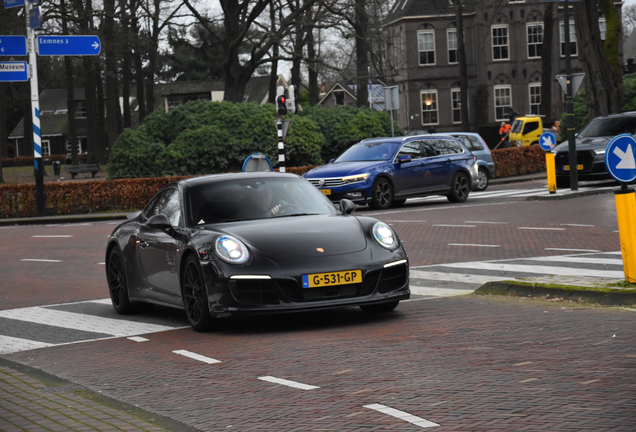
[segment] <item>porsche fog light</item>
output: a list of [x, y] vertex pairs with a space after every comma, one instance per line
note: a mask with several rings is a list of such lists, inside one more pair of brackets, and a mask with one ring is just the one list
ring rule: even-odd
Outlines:
[[247, 247], [239, 240], [231, 236], [224, 235], [219, 237], [215, 241], [215, 251], [218, 257], [231, 264], [243, 264], [248, 260], [249, 256]]
[[384, 222], [376, 222], [372, 229], [372, 233], [375, 240], [379, 245], [387, 249], [392, 250], [396, 249], [398, 246], [398, 241], [396, 236], [392, 229]]

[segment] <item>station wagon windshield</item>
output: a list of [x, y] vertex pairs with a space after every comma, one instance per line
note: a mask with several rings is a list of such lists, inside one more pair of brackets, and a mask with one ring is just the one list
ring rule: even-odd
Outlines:
[[578, 134], [578, 138], [609, 136], [614, 136], [626, 133], [632, 134], [636, 133], [636, 116], [625, 116], [621, 117], [598, 118], [594, 120], [589, 124]]
[[378, 142], [368, 143], [362, 142], [352, 146], [339, 157], [338, 157], [335, 162], [371, 161], [375, 161], [390, 160], [396, 151], [400, 144], [399, 142]]

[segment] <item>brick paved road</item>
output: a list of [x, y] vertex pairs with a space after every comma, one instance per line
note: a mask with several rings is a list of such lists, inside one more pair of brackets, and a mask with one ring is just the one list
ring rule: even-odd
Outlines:
[[[422, 427], [365, 407], [377, 403], [441, 425], [434, 430], [473, 431], [565, 430], [588, 431], [632, 431], [636, 420], [635, 393], [636, 331], [634, 311], [531, 300], [465, 296], [402, 303], [395, 314], [371, 317], [355, 310], [234, 322], [216, 332], [200, 335], [188, 329], [148, 335], [148, 342], [136, 342], [123, 338], [12, 354], [5, 358], [42, 369], [101, 393], [169, 417], [204, 431], [310, 431], [315, 430], [416, 431]], [[320, 388], [303, 390], [257, 379], [267, 375]], [[221, 362], [210, 364], [172, 353], [176, 350], [187, 350]]]

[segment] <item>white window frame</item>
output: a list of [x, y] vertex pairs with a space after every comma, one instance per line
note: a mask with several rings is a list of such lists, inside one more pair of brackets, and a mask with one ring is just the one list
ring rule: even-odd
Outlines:
[[[576, 38], [575, 26], [575, 22], [572, 20], [570, 20], [569, 28], [570, 32], [570, 38], [571, 50], [570, 54], [573, 58], [578, 56], [578, 42]], [[565, 37], [564, 21], [560, 21], [560, 56], [565, 57]]]
[[[526, 27], [527, 45], [527, 55], [529, 59], [542, 58], [540, 53], [543, 41], [543, 22], [533, 22], [531, 23], [527, 23]], [[530, 33], [530, 29], [533, 27], [539, 27], [540, 29], [538, 36], [539, 41], [534, 41], [530, 39], [537, 37], [537, 33]], [[535, 55], [531, 55], [531, 47], [534, 47]]]
[[530, 83], [529, 86], [529, 99], [530, 113], [534, 115], [540, 115], [541, 97], [541, 83]]
[[[498, 85], [494, 87], [494, 110], [495, 121], [503, 121], [507, 120], [505, 117], [506, 108], [512, 108], [512, 90], [511, 85]], [[501, 116], [498, 116], [498, 110], [502, 111], [501, 112]], [[502, 94], [502, 92], [506, 92], [508, 94]], [[507, 104], [501, 103], [503, 102], [507, 102]]]
[[[458, 64], [458, 49], [457, 28], [451, 28], [447, 30], [447, 46], [448, 64]], [[451, 52], [455, 52], [456, 61], [451, 61]], [[451, 34], [454, 34], [454, 39], [451, 39]]]
[[50, 140], [48, 139], [42, 139], [41, 142], [41, 154], [44, 158], [44, 156], [49, 156], [51, 155], [50, 144]]
[[[431, 90], [421, 90], [420, 93], [421, 109], [422, 121], [422, 125], [438, 125], [439, 123], [438, 95], [436, 88]], [[429, 95], [432, 97], [426, 98], [430, 103], [425, 103], [425, 96]], [[430, 117], [431, 121], [425, 123], [425, 117]], [[425, 107], [429, 107], [426, 110]]]
[[[457, 88], [451, 88], [450, 93], [451, 91], [451, 119], [453, 124], [461, 124], [461, 89]], [[458, 116], [459, 120], [455, 120], [455, 114], [459, 115]]]
[[606, 37], [607, 27], [607, 23], [605, 18], [600, 18], [599, 21], [599, 26], [600, 36], [601, 40], [605, 41]]
[[[510, 61], [509, 31], [508, 24], [504, 24], [502, 25], [491, 25], [491, 33], [492, 61]], [[502, 53], [505, 48], [506, 57], [496, 58], [495, 53], [497, 49], [502, 50]], [[505, 43], [495, 45], [495, 39], [500, 39], [505, 37]], [[505, 30], [505, 35], [496, 35], [494, 34], [496, 30]]]
[[75, 103], [75, 107], [74, 118], [79, 119], [86, 118], [86, 101], [81, 100], [77, 101], [76, 99]]
[[[420, 66], [431, 66], [436, 65], [435, 38], [435, 34], [434, 30], [423, 30], [417, 32], [418, 42], [418, 61]], [[422, 63], [421, 58], [422, 53], [432, 53], [433, 57], [433, 61], [429, 63], [428, 60], [428, 54], [427, 57], [427, 63]], [[432, 36], [432, 40], [427, 40], [425, 41], [421, 40], [421, 36], [428, 36]]]

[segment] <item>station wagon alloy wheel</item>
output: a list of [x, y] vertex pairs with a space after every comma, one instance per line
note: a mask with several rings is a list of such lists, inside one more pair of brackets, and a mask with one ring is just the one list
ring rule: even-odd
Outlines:
[[393, 188], [389, 180], [385, 178], [378, 178], [374, 184], [373, 188], [372, 207], [376, 209], [386, 209], [390, 207], [393, 199]]
[[464, 202], [467, 198], [470, 191], [470, 182], [467, 175], [463, 172], [457, 172], [453, 178], [451, 185], [451, 193], [447, 197], [449, 201], [454, 202]]

